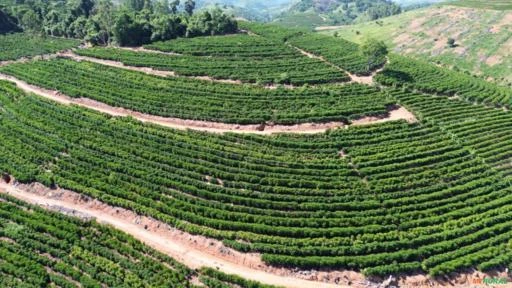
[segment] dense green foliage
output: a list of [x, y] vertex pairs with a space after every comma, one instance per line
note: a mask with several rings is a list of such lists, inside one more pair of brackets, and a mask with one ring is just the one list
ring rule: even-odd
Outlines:
[[[403, 122], [336, 130], [326, 134], [305, 136], [293, 135], [265, 136], [228, 134], [222, 135], [165, 129], [157, 126], [147, 125], [125, 118], [114, 118], [80, 108], [61, 106], [34, 96], [22, 96], [10, 85], [2, 83], [0, 121], [0, 170], [9, 173], [24, 182], [37, 181], [70, 189], [116, 206], [124, 207], [169, 223], [183, 230], [221, 239], [227, 244], [243, 251], [259, 251], [267, 263], [308, 268], [331, 267], [363, 270], [367, 275], [387, 275], [391, 273], [425, 271], [437, 275], [480, 264], [484, 268], [507, 265], [511, 251], [509, 245], [512, 230], [511, 187], [502, 174], [492, 169], [454, 136], [428, 121], [423, 124], [408, 124]], [[393, 90], [389, 94], [399, 99], [410, 97], [431, 98]]]
[[179, 1], [170, 2], [166, 0], [124, 0], [120, 6], [109, 0], [78, 0], [50, 1], [34, 0], [32, 1], [14, 1], [5, 6], [5, 11], [15, 18], [24, 31], [32, 34], [83, 39], [95, 45], [104, 45], [114, 43], [123, 46], [136, 46], [152, 42], [173, 39], [179, 37], [187, 37], [233, 33], [237, 31], [237, 23], [232, 16], [227, 15], [218, 8], [193, 13], [194, 1], [188, 0], [185, 6], [186, 13], [178, 12]]
[[367, 115], [385, 114], [387, 106], [392, 105], [393, 101], [388, 100], [385, 94], [373, 88], [357, 84], [294, 89], [266, 89], [250, 85], [245, 86], [182, 78], [164, 78], [88, 62], [77, 62], [65, 59], [13, 64], [0, 68], [1, 72], [13, 75], [30, 83], [51, 89], [56, 89], [72, 97], [86, 97], [106, 103], [113, 106], [122, 107], [149, 114], [187, 119], [205, 120], [229, 123], [248, 124], [257, 124], [269, 121], [274, 123], [287, 124], [310, 122], [348, 121]]
[[116, 49], [80, 49], [75, 52], [80, 55], [118, 61], [128, 65], [135, 66], [150, 67], [162, 70], [171, 70], [180, 75], [189, 76], [208, 76], [218, 79], [231, 79], [263, 84], [290, 84], [294, 85], [328, 83], [333, 82], [342, 82], [350, 80], [346, 74], [317, 59], [312, 59], [304, 56], [294, 49], [279, 42], [271, 41], [261, 37], [242, 35], [202, 37], [188, 39], [179, 39], [166, 42], [158, 42], [144, 47], [162, 51], [179, 53], [183, 55], [174, 55], [138, 52]]
[[422, 92], [438, 94], [450, 96], [458, 96], [467, 100], [481, 102], [488, 104], [499, 106], [511, 107], [512, 101], [512, 90], [508, 87], [500, 86], [466, 74], [446, 69], [421, 61], [395, 55], [391, 57], [390, 62], [383, 71], [378, 74], [374, 79], [381, 84], [391, 86], [401, 86], [416, 89]]
[[272, 39], [284, 41], [296, 47], [323, 58], [333, 64], [349, 72], [359, 75], [367, 75], [377, 68], [382, 66], [386, 60], [384, 56], [378, 57], [369, 64], [366, 57], [364, 57], [360, 48], [357, 44], [342, 39], [314, 33], [302, 31], [298, 29], [292, 30], [283, 28], [276, 25], [260, 24], [256, 23], [242, 22], [240, 26], [262, 36]]
[[70, 39], [64, 39], [48, 37], [43, 37], [33, 36], [22, 33], [14, 33], [16, 34], [0, 35], [0, 61], [11, 60], [15, 60], [24, 57], [32, 57], [38, 55], [54, 53], [58, 51], [72, 48], [79, 45], [81, 41]]

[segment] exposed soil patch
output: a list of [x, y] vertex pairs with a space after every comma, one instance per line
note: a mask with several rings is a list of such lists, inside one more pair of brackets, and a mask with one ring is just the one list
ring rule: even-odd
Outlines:
[[[307, 123], [292, 125], [275, 125], [270, 123], [246, 125], [229, 124], [216, 122], [183, 119], [150, 115], [119, 107], [114, 107], [101, 102], [86, 98], [73, 98], [56, 91], [46, 89], [32, 85], [11, 76], [0, 74], [0, 80], [7, 80], [15, 83], [21, 89], [29, 93], [33, 93], [65, 105], [77, 105], [91, 109], [114, 116], [121, 117], [125, 117], [130, 116], [142, 122], [147, 122], [175, 129], [185, 130], [188, 129], [217, 133], [235, 132], [236, 133], [249, 133], [267, 135], [278, 133], [292, 133], [305, 134], [322, 133], [330, 129], [351, 126], [341, 122], [313, 123]], [[353, 121], [353, 125], [364, 125], [398, 120], [403, 119], [408, 121], [414, 117], [411, 113], [404, 108], [397, 108], [389, 111], [389, 115], [381, 117], [367, 117]]]
[[410, 123], [414, 123], [418, 121], [415, 116], [409, 111], [403, 107], [396, 107], [388, 111], [390, 112], [387, 118], [373, 117], [367, 117], [352, 121], [352, 125], [357, 126], [374, 124], [388, 122], [388, 121], [405, 120]]
[[333, 30], [343, 28], [347, 26], [339, 25], [337, 26], [321, 26], [315, 27], [314, 31], [322, 31]]
[[63, 51], [51, 54], [47, 54], [39, 55], [31, 57], [22, 57], [16, 60], [14, 60], [0, 61], [0, 67], [3, 66], [16, 63], [25, 63], [34, 60], [47, 60], [55, 58], [61, 53], [64, 53], [71, 50], [67, 50]]

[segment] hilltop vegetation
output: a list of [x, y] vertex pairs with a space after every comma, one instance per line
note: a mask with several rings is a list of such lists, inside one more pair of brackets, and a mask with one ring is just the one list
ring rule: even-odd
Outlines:
[[[483, 10], [446, 6], [436, 6], [429, 8], [411, 11], [395, 16], [372, 22], [342, 27], [324, 32], [331, 35], [335, 34], [342, 38], [357, 42], [361, 41], [366, 37], [371, 37], [383, 40], [393, 48], [395, 52], [425, 60], [456, 70], [464, 71], [498, 83], [508, 85], [512, 84], [512, 73], [510, 73], [512, 65], [512, 11]], [[452, 37], [455, 41], [455, 47], [450, 47], [446, 42]]]
[[454, 0], [456, 1], [451, 1], [446, 4], [453, 5], [462, 7], [475, 8], [484, 9], [507, 10], [512, 10], [512, 3], [508, 0]]
[[161, 41], [183, 37], [190, 37], [233, 33], [237, 31], [237, 23], [231, 16], [227, 15], [218, 8], [194, 13], [196, 3], [192, 0], [185, 1], [183, 10], [179, 10], [179, 1], [125, 0], [120, 5], [116, 5], [110, 0], [80, 0], [78, 1], [65, 1], [61, 2], [47, 1], [14, 2], [2, 8], [0, 16], [8, 14], [17, 21], [18, 26], [26, 33], [39, 36], [43, 35], [82, 39], [94, 45], [108, 45], [114, 43], [121, 46], [136, 46], [156, 41]]
[[353, 1], [345, 0], [330, 0], [326, 1], [310, 0], [301, 0], [296, 3], [287, 11], [278, 17], [275, 22], [288, 27], [313, 27], [325, 25], [337, 25], [374, 20], [380, 18], [393, 15], [401, 13], [401, 7], [388, 0], [357, 0]]

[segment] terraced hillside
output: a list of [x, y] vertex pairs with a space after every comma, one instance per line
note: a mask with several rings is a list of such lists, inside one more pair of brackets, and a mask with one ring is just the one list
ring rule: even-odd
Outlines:
[[262, 37], [243, 35], [235, 36], [225, 36], [203, 37], [192, 39], [173, 40], [166, 42], [160, 42], [145, 46], [145, 48], [161, 51], [179, 53], [179, 55], [172, 55], [157, 53], [116, 49], [81, 49], [76, 51], [80, 55], [118, 61], [128, 65], [157, 68], [163, 70], [170, 70], [184, 76], [207, 76], [217, 79], [229, 79], [262, 84], [288, 84], [295, 85], [343, 82], [350, 80], [347, 75], [317, 59], [312, 59], [304, 56], [294, 49], [278, 42], [268, 40]]
[[[509, 184], [496, 172], [443, 130], [428, 124], [396, 123], [334, 131], [329, 134], [313, 136], [281, 136], [269, 137], [229, 134], [218, 136], [194, 132], [180, 132], [142, 124], [126, 119], [117, 119], [75, 107], [66, 107], [32, 96], [24, 96], [12, 91], [12, 86], [4, 84], [2, 100], [2, 147], [10, 147], [2, 153], [2, 169], [23, 182], [36, 181], [76, 191], [113, 205], [128, 208], [164, 221], [186, 231], [223, 239], [225, 244], [243, 251], [264, 252], [263, 259], [270, 264], [303, 267], [342, 267], [348, 269], [363, 269], [367, 275], [384, 275], [400, 271], [412, 273], [423, 270], [435, 275], [471, 265], [495, 261], [500, 250], [493, 245], [507, 242], [509, 230], [505, 215]], [[470, 233], [479, 227], [483, 227], [479, 233]], [[477, 251], [473, 247], [481, 247], [483, 252]]]
[[271, 25], [246, 22], [240, 24], [241, 27], [259, 35], [268, 38], [278, 41], [282, 41], [289, 44], [298, 49], [315, 56], [320, 57], [332, 64], [350, 73], [358, 75], [368, 75], [386, 62], [386, 59], [377, 59], [369, 68], [366, 60], [362, 57], [358, 44], [341, 39], [319, 35], [299, 29], [286, 29], [278, 25]]
[[[395, 52], [470, 73], [475, 74], [493, 82], [508, 85], [512, 84], [512, 52], [512, 10], [490, 10], [485, 8], [492, 8], [493, 3], [510, 3], [510, 1], [459, 1], [463, 7], [444, 5], [410, 11], [405, 13], [371, 22], [348, 26], [342, 26], [322, 32], [331, 35], [335, 33], [340, 37], [352, 41], [359, 42], [367, 37], [371, 37], [383, 40], [389, 45], [393, 47]], [[452, 37], [456, 42], [456, 47], [449, 47], [446, 41]], [[469, 5], [478, 2], [482, 5]]]
[[[17, 63], [0, 68], [0, 72], [15, 76], [32, 84], [51, 89], [55, 89], [72, 97], [85, 97], [106, 103], [113, 106], [126, 108], [154, 115], [187, 119], [242, 124], [261, 124], [269, 121], [280, 124], [292, 124], [308, 122], [348, 121], [363, 116], [385, 114], [389, 105], [393, 103], [387, 99], [385, 94], [373, 88], [357, 84], [352, 84], [336, 88], [322, 87], [296, 90], [284, 89], [271, 90], [259, 87], [217, 83], [192, 79], [156, 77], [139, 72], [129, 71], [89, 62], [78, 62], [67, 59], [56, 59], [48, 61], [35, 61], [27, 63]], [[356, 102], [353, 95], [360, 95]]]
[[[462, 272], [466, 285], [483, 272], [504, 276], [512, 266], [512, 189], [509, 178], [512, 173], [510, 89], [458, 72], [393, 54], [368, 71], [358, 45], [345, 40], [267, 25], [244, 23], [243, 27], [258, 35], [226, 36], [233, 40], [259, 36], [276, 49], [295, 50], [350, 76], [353, 83], [355, 74], [367, 75], [374, 85], [351, 83], [279, 88], [238, 82], [228, 84], [177, 75], [166, 77], [153, 75], [155, 70], [132, 71], [133, 66], [150, 66], [156, 69], [174, 68], [174, 64], [156, 65], [157, 56], [166, 59], [170, 57], [253, 57], [260, 48], [228, 43], [224, 50], [218, 37], [209, 38], [213, 48], [207, 48], [205, 39], [179, 40], [131, 50], [97, 49], [77, 50], [78, 54], [124, 62], [127, 66], [116, 67], [72, 57], [14, 63], [0, 67], [0, 76], [17, 84], [0, 80], [0, 172], [6, 182], [14, 176], [16, 192], [32, 195], [24, 187], [41, 184], [52, 194], [66, 191], [81, 199], [95, 199], [110, 210], [109, 216], [121, 221], [126, 213], [151, 219], [154, 226], [141, 228], [145, 233], [157, 237], [153, 227], [181, 230], [180, 238], [166, 238], [161, 247], [172, 246], [173, 241], [205, 242], [214, 260], [201, 262], [206, 268], [195, 273], [173, 262], [167, 265], [150, 260], [171, 259], [147, 248], [148, 261], [137, 262], [134, 252], [121, 251], [113, 256], [128, 267], [125, 271], [160, 281], [182, 279], [176, 286], [200, 282], [213, 287], [266, 287], [223, 273], [230, 258], [242, 258], [229, 266], [266, 283], [300, 287], [332, 287], [339, 284], [367, 286], [390, 276], [403, 276], [396, 285], [445, 284]], [[236, 133], [213, 133], [166, 128], [153, 118], [145, 118], [145, 123], [123, 115], [132, 110], [150, 117], [235, 125], [321, 125], [328, 121], [342, 121], [345, 127], [308, 135], [286, 133], [267, 135]], [[94, 261], [99, 249], [86, 254], [81, 245], [64, 258], [107, 286], [120, 284], [114, 268], [105, 272], [92, 264], [96, 270], [78, 261]], [[389, 116], [397, 107], [414, 113], [415, 122]], [[99, 225], [61, 218], [85, 229], [112, 231]], [[135, 268], [144, 263], [153, 268], [163, 264], [169, 271], [155, 268], [146, 273]], [[6, 245], [22, 242], [8, 229]], [[56, 242], [58, 247], [67, 253], [74, 242]], [[198, 245], [182, 254], [197, 258]], [[118, 240], [109, 238], [97, 245], [115, 245]], [[44, 222], [28, 233], [44, 233], [37, 227], [50, 224]], [[0, 213], [4, 204], [15, 200], [1, 198]], [[279, 73], [280, 66], [272, 66], [269, 73]], [[177, 273], [174, 279], [157, 273]], [[115, 227], [126, 228], [126, 219]], [[88, 241], [103, 241], [101, 234], [95, 238]], [[148, 48], [163, 50], [159, 52], [143, 51]], [[20, 88], [40, 95], [25, 94]], [[5, 213], [7, 219], [18, 219]]]
[[12, 197], [0, 194], [0, 286], [5, 287], [205, 287], [268, 287], [255, 282], [246, 281], [232, 275], [228, 275], [209, 269], [203, 269], [198, 273], [189, 269], [171, 258], [148, 247], [126, 234], [95, 222], [66, 216], [56, 212], [49, 212], [38, 207], [29, 205]]

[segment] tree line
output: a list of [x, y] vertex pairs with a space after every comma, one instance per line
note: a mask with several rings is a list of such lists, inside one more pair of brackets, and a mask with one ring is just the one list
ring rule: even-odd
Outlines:
[[122, 46], [134, 46], [181, 37], [190, 37], [206, 35], [216, 35], [236, 32], [238, 28], [237, 23], [231, 15], [227, 15], [219, 8], [214, 8], [210, 10], [195, 11], [196, 4], [194, 0], [187, 0], [182, 3], [178, 0], [124, 0], [118, 4], [108, 0], [65, 0], [61, 1], [25, 0], [21, 0], [0, 7], [0, 23], [9, 21], [13, 27], [3, 28], [0, 33], [16, 32], [20, 30], [30, 34], [82, 39], [94, 45], [107, 45], [114, 44]]

